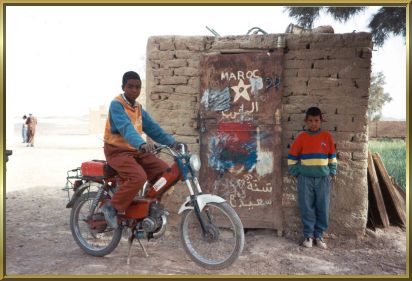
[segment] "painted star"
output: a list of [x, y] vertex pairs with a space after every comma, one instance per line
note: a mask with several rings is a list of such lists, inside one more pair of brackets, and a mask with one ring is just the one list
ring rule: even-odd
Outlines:
[[241, 97], [242, 97], [248, 101], [250, 101], [250, 98], [247, 89], [251, 87], [251, 85], [245, 85], [242, 79], [240, 79], [239, 84], [236, 86], [231, 87], [235, 92], [236, 94], [234, 98], [234, 102], [235, 102]]

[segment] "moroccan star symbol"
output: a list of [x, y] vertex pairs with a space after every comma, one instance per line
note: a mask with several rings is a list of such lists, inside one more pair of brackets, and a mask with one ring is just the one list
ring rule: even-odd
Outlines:
[[240, 78], [239, 83], [237, 86], [230, 87], [235, 91], [236, 94], [234, 98], [234, 102], [235, 102], [241, 97], [242, 97], [248, 101], [250, 101], [250, 98], [247, 89], [251, 87], [251, 85], [245, 85], [242, 78], [241, 80]]

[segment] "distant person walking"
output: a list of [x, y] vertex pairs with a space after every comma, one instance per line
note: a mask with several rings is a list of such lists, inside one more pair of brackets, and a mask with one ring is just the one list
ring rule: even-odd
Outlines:
[[34, 139], [36, 128], [37, 122], [37, 118], [30, 113], [28, 119], [27, 117], [26, 123], [28, 126], [28, 142], [27, 147], [33, 147], [34, 145]]
[[23, 116], [22, 133], [22, 139], [23, 139], [22, 143], [27, 143], [28, 141], [28, 125], [26, 124], [27, 118], [27, 116], [25, 115]]

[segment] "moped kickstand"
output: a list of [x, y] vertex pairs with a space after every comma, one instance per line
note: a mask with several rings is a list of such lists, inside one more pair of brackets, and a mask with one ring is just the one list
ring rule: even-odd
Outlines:
[[137, 239], [140, 245], [144, 252], [146, 257], [150, 257], [149, 256], [144, 246], [141, 242], [138, 236], [137, 237], [138, 233], [139, 232], [134, 232], [133, 230], [129, 238], [128, 239], [128, 250], [127, 265], [131, 264], [130, 263], [131, 256], [132, 252], [131, 251], [133, 242], [135, 238]]

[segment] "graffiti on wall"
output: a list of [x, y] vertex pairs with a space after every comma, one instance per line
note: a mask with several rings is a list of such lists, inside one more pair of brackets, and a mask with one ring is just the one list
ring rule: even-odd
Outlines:
[[222, 111], [226, 110], [230, 108], [230, 103], [231, 97], [230, 92], [228, 87], [227, 87], [222, 90], [212, 90], [208, 89], [205, 91], [201, 100], [201, 104], [203, 104], [205, 108], [206, 109], [212, 111]]
[[[206, 159], [208, 167], [217, 173], [216, 178], [212, 179], [213, 193], [225, 197], [232, 207], [251, 209], [257, 207], [272, 206], [273, 198], [273, 185], [272, 176], [275, 168], [273, 147], [275, 136], [273, 125], [262, 123], [260, 118], [268, 116], [269, 104], [276, 100], [270, 97], [280, 85], [280, 78], [273, 74], [272, 66], [266, 65], [260, 72], [260, 67], [251, 67], [247, 69], [242, 69], [243, 66], [232, 66], [230, 70], [219, 68], [223, 64], [220, 60], [218, 68], [213, 76], [205, 76], [206, 81], [202, 96], [201, 103], [206, 112], [213, 113], [212, 118], [217, 123], [212, 123], [213, 131], [208, 134]], [[214, 89], [209, 89], [207, 85], [213, 85]]]
[[273, 169], [273, 152], [262, 150], [260, 146], [262, 135], [259, 127], [253, 124], [254, 114], [259, 112], [259, 91], [265, 88], [262, 77], [259, 76], [259, 69], [254, 70], [231, 72], [221, 72], [220, 78], [227, 81], [236, 80], [237, 84], [230, 87], [226, 87], [222, 90], [218, 90], [206, 89], [203, 94], [201, 102], [207, 111], [221, 112], [221, 118], [217, 125], [217, 134], [211, 137], [209, 141], [209, 150], [208, 163], [215, 170], [221, 173], [228, 172], [235, 174], [246, 172], [251, 173], [254, 169], [260, 177], [261, 176], [271, 173]]
[[200, 153], [202, 164], [200, 176], [205, 191], [221, 196], [236, 210], [245, 226], [254, 227], [268, 227], [281, 226], [282, 220], [281, 211], [282, 189], [281, 164], [282, 154], [280, 121], [281, 99], [282, 52], [256, 52], [237, 54], [205, 54], [201, 60], [201, 76], [200, 80], [201, 96], [199, 112], [200, 146]]
[[[224, 197], [227, 198], [229, 203], [232, 207], [253, 209], [254, 207], [265, 206], [271, 206], [272, 204], [271, 194], [273, 189], [270, 182], [260, 182], [258, 178], [254, 177], [252, 174], [249, 173], [241, 175], [239, 178], [225, 178], [214, 181], [213, 186], [213, 194], [219, 194]], [[250, 196], [251, 193], [255, 194], [255, 196]]]
[[257, 129], [257, 156], [256, 171], [259, 176], [264, 176], [264, 175], [272, 173], [274, 167], [273, 162], [274, 156], [273, 158], [273, 153], [272, 151], [263, 149], [260, 144], [262, 139], [272, 136], [266, 132], [267, 133], [261, 134], [259, 126]]
[[211, 137], [209, 143], [209, 165], [221, 173], [228, 172], [238, 174], [244, 171], [250, 172], [255, 168], [257, 161], [257, 152], [255, 131], [255, 127], [249, 123], [227, 122], [219, 122], [216, 135]]

